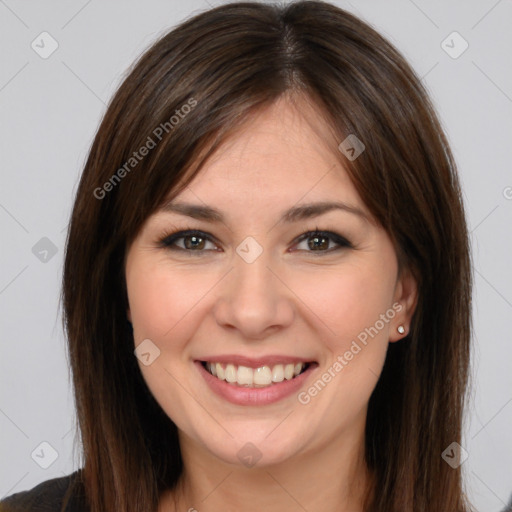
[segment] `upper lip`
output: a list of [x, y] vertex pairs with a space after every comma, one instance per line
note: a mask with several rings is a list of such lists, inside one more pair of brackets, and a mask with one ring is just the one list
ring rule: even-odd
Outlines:
[[283, 364], [310, 363], [315, 362], [311, 359], [298, 357], [299, 356], [277, 355], [270, 355], [253, 358], [234, 354], [225, 354], [223, 355], [219, 355], [205, 356], [204, 358], [198, 359], [198, 361], [205, 362], [231, 364], [253, 368], [257, 368], [265, 366], [271, 366], [279, 364]]

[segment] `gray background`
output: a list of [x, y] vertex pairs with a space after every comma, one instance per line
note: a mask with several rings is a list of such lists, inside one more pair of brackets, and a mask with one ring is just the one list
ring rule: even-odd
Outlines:
[[[0, 263], [1, 358], [0, 435], [0, 497], [29, 488], [45, 480], [67, 474], [79, 467], [80, 461], [73, 458], [73, 427], [75, 419], [59, 306], [60, 283], [66, 227], [78, 178], [107, 102], [119, 84], [126, 69], [142, 50], [179, 21], [214, 4], [201, 0], [184, 3], [177, 0], [161, 1], [0, 1], [0, 135], [1, 153], [0, 225], [2, 232]], [[512, 48], [512, 2], [508, 0], [457, 1], [395, 0], [386, 2], [355, 0], [334, 2], [371, 23], [404, 53], [430, 91], [450, 141], [460, 170], [472, 240], [475, 271], [473, 394], [463, 445], [469, 456], [463, 465], [471, 498], [480, 511], [501, 511], [512, 491], [512, 389], [510, 320], [512, 316], [512, 274], [510, 270], [512, 203], [511, 143], [512, 93], [510, 52]], [[45, 30], [58, 42], [58, 49], [45, 60], [30, 46], [34, 40], [40, 52], [51, 48], [49, 38], [41, 42]], [[470, 44], [465, 52], [453, 59], [464, 46], [451, 32], [456, 31]]]

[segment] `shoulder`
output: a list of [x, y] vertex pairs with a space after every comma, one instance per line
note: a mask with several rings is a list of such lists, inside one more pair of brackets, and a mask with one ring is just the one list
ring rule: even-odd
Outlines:
[[0, 501], [0, 512], [61, 512], [63, 503], [66, 502], [65, 512], [90, 512], [86, 506], [81, 479], [81, 470], [78, 470], [69, 475], [45, 481], [39, 484], [31, 489], [13, 494]]

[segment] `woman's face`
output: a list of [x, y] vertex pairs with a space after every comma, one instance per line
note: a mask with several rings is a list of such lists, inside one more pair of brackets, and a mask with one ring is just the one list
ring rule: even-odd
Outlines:
[[[305, 455], [347, 440], [357, 443], [363, 439], [367, 403], [383, 366], [388, 343], [406, 336], [415, 297], [415, 284], [409, 276], [398, 278], [397, 256], [387, 233], [373, 222], [342, 165], [344, 155], [333, 155], [322, 141], [324, 134], [320, 117], [315, 130], [284, 100], [251, 121], [209, 161], [191, 184], [168, 205], [150, 217], [129, 249], [126, 259], [126, 276], [129, 304], [128, 318], [132, 321], [140, 369], [155, 399], [179, 428], [181, 444], [188, 443], [208, 459], [246, 465], [270, 465]], [[215, 377], [203, 365], [214, 362]], [[396, 328], [403, 323], [407, 331], [401, 336]]]

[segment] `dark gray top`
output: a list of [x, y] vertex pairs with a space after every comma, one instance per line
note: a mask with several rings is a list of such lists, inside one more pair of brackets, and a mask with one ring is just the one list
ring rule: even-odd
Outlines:
[[[86, 502], [81, 479], [81, 469], [75, 472], [66, 476], [45, 481], [29, 490], [19, 492], [4, 498], [0, 503], [0, 512], [90, 512]], [[65, 498], [68, 498], [67, 493], [69, 493], [69, 498], [66, 508], [62, 509]]]

